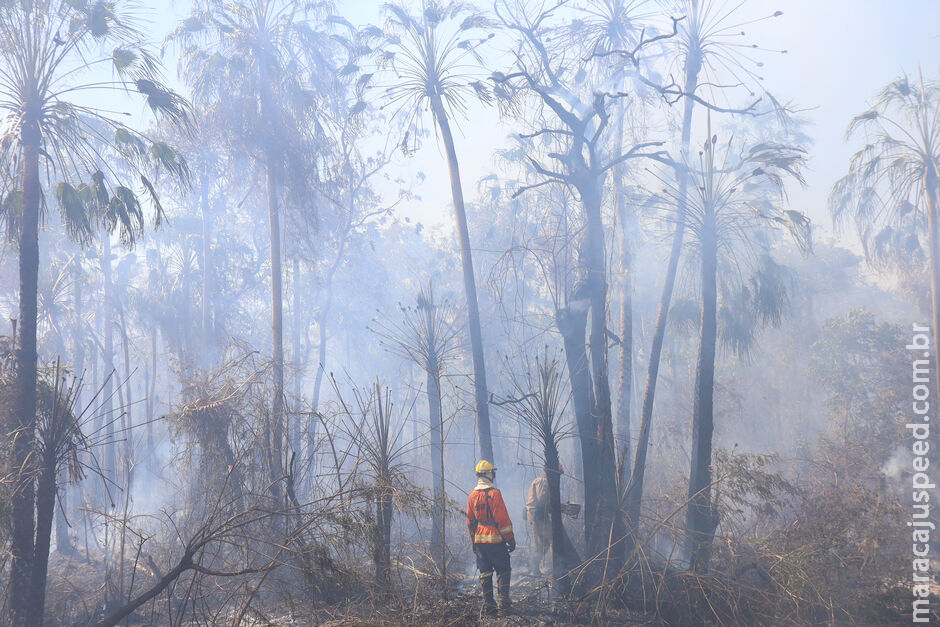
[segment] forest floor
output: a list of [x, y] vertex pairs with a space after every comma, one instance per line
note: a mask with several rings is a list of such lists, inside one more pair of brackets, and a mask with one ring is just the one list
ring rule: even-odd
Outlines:
[[[494, 617], [482, 617], [482, 598], [480, 592], [469, 585], [465, 585], [448, 599], [417, 599], [411, 608], [380, 609], [366, 614], [355, 612], [356, 616], [339, 616], [317, 623], [325, 627], [386, 627], [399, 626], [460, 627], [473, 626], [500, 627], [590, 625], [592, 605], [586, 604], [551, 602], [548, 582], [525, 575], [513, 581], [511, 590], [512, 606], [510, 611]], [[620, 609], [609, 611], [602, 624], [631, 626], [636, 625], [655, 625], [663, 624], [644, 613]]]

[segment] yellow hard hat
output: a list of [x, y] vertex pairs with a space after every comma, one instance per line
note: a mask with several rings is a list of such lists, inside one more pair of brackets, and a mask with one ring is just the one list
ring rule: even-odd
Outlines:
[[477, 474], [496, 470], [493, 464], [487, 460], [483, 459], [476, 464], [475, 470]]

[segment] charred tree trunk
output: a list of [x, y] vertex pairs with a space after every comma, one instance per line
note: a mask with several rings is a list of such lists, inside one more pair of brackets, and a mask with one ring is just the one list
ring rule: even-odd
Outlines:
[[31, 579], [34, 567], [35, 496], [33, 455], [35, 438], [37, 399], [37, 315], [39, 256], [38, 242], [40, 198], [39, 159], [41, 136], [37, 109], [31, 105], [25, 112], [21, 137], [23, 160], [23, 174], [22, 217], [19, 236], [19, 305], [15, 387], [13, 465], [16, 474], [11, 499], [12, 524], [10, 581], [9, 586], [11, 623], [15, 625], [40, 625], [42, 611], [31, 602]]
[[391, 489], [385, 486], [380, 486], [375, 500], [376, 514], [376, 537], [374, 558], [376, 570], [376, 579], [380, 586], [387, 587], [391, 581], [391, 555], [390, 551], [391, 541], [391, 533], [393, 510], [392, 493]]
[[431, 550], [439, 568], [444, 569], [444, 545], [443, 524], [444, 512], [442, 504], [444, 490], [443, 469], [443, 451], [442, 408], [439, 366], [435, 363], [429, 363], [427, 370], [427, 383], [429, 410], [429, 426], [431, 453], [431, 465], [434, 503], [432, 519]]
[[701, 236], [701, 272], [702, 306], [701, 337], [694, 389], [691, 463], [687, 520], [687, 549], [689, 554], [691, 570], [698, 572], [707, 571], [712, 541], [718, 520], [711, 502], [711, 475], [715, 357], [717, 334], [717, 239], [714, 210], [709, 200], [706, 204]]
[[546, 441], [544, 449], [545, 466], [544, 470], [548, 485], [549, 497], [549, 512], [552, 532], [551, 545], [553, 578], [555, 582], [555, 591], [560, 596], [567, 596], [571, 591], [571, 580], [568, 573], [582, 561], [564, 528], [561, 507], [559, 457], [556, 442]]
[[62, 427], [55, 423], [65, 418], [53, 415], [50, 438], [51, 442], [46, 442], [40, 462], [41, 466], [36, 495], [37, 520], [35, 546], [35, 558], [31, 584], [32, 592], [31, 604], [36, 615], [36, 624], [41, 624], [43, 616], [52, 527], [54, 516], [57, 490], [56, 483], [56, 441], [58, 434], [54, 432]]
[[439, 95], [431, 99], [431, 107], [442, 136], [447, 156], [457, 229], [460, 244], [464, 287], [467, 304], [469, 330], [474, 377], [475, 405], [476, 409], [480, 457], [495, 463], [488, 407], [488, 398], [483, 344], [468, 227], [457, 158], [453, 137], [443, 104]]
[[586, 348], [586, 331], [588, 307], [587, 301], [580, 298], [580, 288], [575, 290], [575, 297], [567, 307], [556, 312], [556, 325], [563, 339], [566, 361], [577, 425], [581, 452], [584, 499], [584, 517], [586, 543], [591, 546], [599, 502], [598, 463], [598, 445], [592, 415], [592, 409], [594, 405], [594, 395]]

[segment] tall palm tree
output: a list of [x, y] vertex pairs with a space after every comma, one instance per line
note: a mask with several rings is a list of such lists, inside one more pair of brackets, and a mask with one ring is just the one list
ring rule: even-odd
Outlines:
[[457, 156], [450, 120], [466, 114], [467, 99], [474, 97], [489, 101], [489, 94], [480, 81], [474, 79], [468, 55], [480, 62], [476, 48], [489, 37], [473, 36], [476, 31], [491, 27], [491, 22], [470, 5], [459, 2], [446, 4], [433, 1], [423, 1], [421, 17], [413, 17], [404, 8], [389, 4], [385, 5], [390, 45], [382, 56], [397, 76], [399, 82], [388, 90], [389, 99], [399, 104], [409, 119], [409, 134], [427, 105], [444, 146], [448, 165], [461, 256], [464, 288], [467, 305], [480, 453], [482, 458], [494, 461], [489, 411], [483, 344], [468, 225]]
[[315, 95], [308, 86], [310, 79], [327, 72], [324, 37], [313, 28], [309, 5], [295, 0], [246, 0], [238, 2], [201, 0], [190, 16], [168, 36], [164, 45], [175, 44], [181, 48], [181, 71], [193, 90], [196, 101], [214, 109], [228, 121], [228, 139], [236, 152], [248, 155], [264, 176], [269, 230], [271, 277], [271, 306], [273, 397], [267, 461], [272, 480], [282, 477], [286, 462], [284, 447], [288, 430], [284, 422], [284, 381], [281, 199], [286, 192], [295, 200], [305, 198], [305, 180], [311, 172], [307, 129]]
[[[0, 111], [3, 115], [0, 160], [4, 165], [2, 218], [14, 221], [19, 254], [19, 324], [18, 328], [14, 460], [20, 471], [12, 499], [13, 532], [9, 591], [12, 623], [20, 625], [40, 625], [45, 585], [45, 568], [34, 568], [34, 481], [31, 457], [34, 446], [36, 420], [37, 348], [36, 344], [40, 209], [56, 197], [65, 225], [78, 240], [87, 241], [95, 224], [75, 185], [85, 178], [108, 209], [102, 221], [113, 229], [120, 223], [125, 241], [132, 241], [142, 225], [141, 200], [149, 197], [154, 203], [158, 219], [161, 213], [154, 186], [144, 174], [144, 161], [154, 158], [181, 175], [185, 167], [170, 156], [171, 152], [154, 151], [150, 141], [124, 126], [121, 112], [79, 104], [90, 100], [105, 101], [116, 91], [141, 94], [151, 109], [178, 123], [186, 120], [186, 103], [160, 83], [156, 58], [142, 46], [144, 37], [131, 17], [122, 13], [127, 2], [95, 2], [12, 0], [0, 12]], [[132, 173], [139, 176], [140, 190], [134, 190], [138, 182], [108, 166], [112, 159], [103, 152], [102, 145], [116, 148], [133, 163]], [[49, 185], [54, 177], [60, 180], [53, 193]], [[108, 65], [114, 72], [97, 73]]]
[[[870, 261], [885, 260], [905, 262], [913, 258], [923, 261], [923, 247], [928, 249], [934, 346], [940, 336], [940, 235], [938, 221], [940, 206], [940, 82], [920, 80], [914, 84], [905, 74], [883, 87], [873, 107], [852, 119], [847, 132], [847, 138], [863, 131], [867, 143], [851, 157], [848, 173], [834, 184], [829, 200], [831, 214], [837, 227], [851, 219], [855, 223], [867, 257]], [[940, 394], [940, 369], [934, 368], [936, 393]]]
[[[762, 79], [754, 71], [759, 65], [740, 51], [751, 46], [742, 46], [738, 40], [747, 34], [741, 28], [754, 22], [781, 16], [781, 11], [750, 21], [741, 21], [739, 10], [744, 3], [739, 3], [729, 10], [723, 3], [712, 0], [676, 0], [665, 4], [677, 15], [685, 16], [679, 25], [675, 59], [681, 66], [675, 73], [681, 77], [681, 84], [665, 87], [656, 85], [668, 99], [683, 100], [679, 147], [681, 158], [676, 161], [674, 172], [678, 193], [674, 199], [678, 212], [649, 354], [646, 383], [641, 409], [640, 426], [633, 468], [626, 490], [625, 507], [629, 521], [634, 525], [639, 521], [659, 368], [673, 293], [685, 236], [685, 217], [689, 180], [688, 168], [690, 140], [693, 128], [693, 112], [696, 106], [724, 113], [753, 113], [755, 103], [738, 102], [739, 109], [719, 107], [716, 103], [729, 101], [742, 92], [750, 97], [750, 89], [763, 92], [762, 99], [766, 99], [779, 115], [785, 115], [784, 110], [771, 95], [758, 86]], [[728, 76], [735, 78], [729, 85]]]
[[722, 160], [716, 153], [717, 136], [710, 136], [705, 143], [701, 171], [696, 174], [683, 218], [692, 237], [700, 268], [701, 312], [700, 341], [694, 388], [692, 429], [693, 435], [687, 523], [687, 542], [691, 570], [707, 570], [711, 541], [718, 522], [711, 500], [711, 467], [716, 346], [719, 335], [719, 293], [731, 292], [728, 287], [740, 282], [741, 271], [749, 267], [757, 271], [757, 289], [747, 292], [757, 315], [767, 321], [778, 321], [784, 300], [779, 291], [769, 287], [778, 285], [775, 263], [761, 261], [769, 252], [768, 231], [781, 228], [788, 230], [801, 250], [808, 252], [811, 246], [808, 220], [798, 212], [780, 208], [777, 203], [783, 199], [784, 174], [803, 182], [799, 171], [804, 161], [804, 150], [773, 143], [759, 143], [748, 148], [739, 163], [729, 157], [731, 144]]

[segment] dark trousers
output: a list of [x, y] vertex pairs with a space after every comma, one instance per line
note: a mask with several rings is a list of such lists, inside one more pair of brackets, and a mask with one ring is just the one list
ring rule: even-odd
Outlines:
[[476, 560], [478, 570], [482, 573], [491, 573], [495, 570], [499, 574], [507, 573], [511, 571], [511, 565], [509, 553], [505, 543], [474, 543], [473, 548]]

